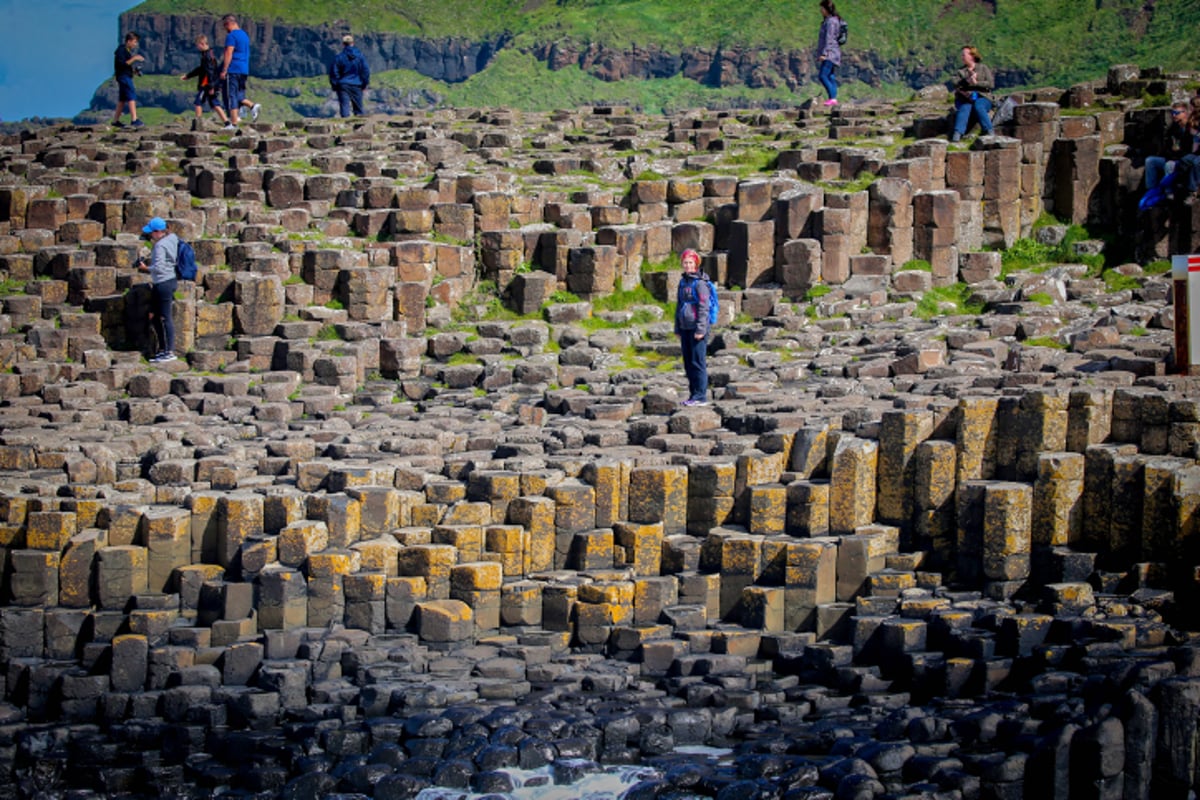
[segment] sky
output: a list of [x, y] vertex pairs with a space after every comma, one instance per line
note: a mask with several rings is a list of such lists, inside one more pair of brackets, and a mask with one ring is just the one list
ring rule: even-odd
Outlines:
[[0, 121], [15, 121], [34, 116], [51, 117], [72, 117], [87, 107], [95, 90], [112, 75], [112, 54], [120, 43], [119, 14], [139, 4], [137, 0], [0, 0], [0, 29], [8, 32], [0, 52]]

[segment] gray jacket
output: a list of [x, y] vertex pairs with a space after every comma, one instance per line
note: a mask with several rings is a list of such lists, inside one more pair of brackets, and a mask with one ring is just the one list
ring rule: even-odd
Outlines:
[[173, 232], [168, 234], [155, 242], [152, 248], [149, 266], [149, 271], [154, 285], [176, 279], [176, 265], [178, 254], [179, 239]]

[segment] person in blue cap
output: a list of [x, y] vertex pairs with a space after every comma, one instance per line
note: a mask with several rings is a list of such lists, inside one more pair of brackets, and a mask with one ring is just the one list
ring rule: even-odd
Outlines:
[[142, 228], [142, 233], [152, 243], [149, 262], [139, 258], [138, 267], [141, 271], [149, 273], [152, 281], [151, 323], [158, 342], [158, 349], [150, 361], [154, 363], [174, 362], [177, 358], [174, 351], [173, 298], [177, 286], [176, 265], [178, 255], [179, 239], [175, 234], [168, 231], [166, 221], [160, 217], [154, 217]]

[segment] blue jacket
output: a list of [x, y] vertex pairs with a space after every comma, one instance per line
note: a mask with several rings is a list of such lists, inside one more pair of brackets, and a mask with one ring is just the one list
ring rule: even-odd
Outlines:
[[336, 89], [340, 86], [360, 86], [365, 89], [369, 88], [370, 78], [370, 69], [362, 53], [352, 45], [347, 45], [329, 66], [329, 79], [331, 88]]
[[708, 284], [700, 272], [691, 275], [684, 273], [678, 286], [674, 330], [677, 335], [686, 332], [698, 332], [707, 337], [709, 324], [709, 308], [711, 300]]

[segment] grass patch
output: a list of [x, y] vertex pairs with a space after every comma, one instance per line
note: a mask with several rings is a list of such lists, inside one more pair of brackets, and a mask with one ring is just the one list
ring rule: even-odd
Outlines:
[[1051, 337], [1043, 336], [1041, 337], [1035, 337], [1027, 339], [1022, 342], [1023, 345], [1033, 347], [1043, 347], [1061, 350], [1068, 349], [1067, 345]]
[[635, 288], [627, 290], [618, 285], [612, 293], [591, 301], [594, 311], [624, 311], [635, 305], [653, 305], [662, 306], [646, 288], [640, 285]]
[[913, 316], [925, 320], [945, 315], [977, 315], [983, 313], [984, 303], [971, 301], [972, 290], [969, 285], [961, 282], [945, 287], [935, 287], [924, 294], [918, 304]]
[[805, 294], [805, 301], [812, 302], [831, 293], [832, 289], [829, 285], [823, 284], [819, 284], [809, 288]]
[[916, 271], [932, 273], [932, 266], [928, 261], [921, 259], [913, 259], [906, 262], [900, 267], [899, 271]]
[[580, 302], [580, 298], [572, 292], [561, 290], [557, 290], [550, 295], [548, 302], [550, 304], [567, 304]]
[[1032, 294], [1028, 297], [1028, 300], [1043, 306], [1048, 306], [1053, 304], [1054, 300], [1049, 294], [1040, 292]]
[[[1076, 254], [1073, 249], [1076, 243], [1092, 238], [1087, 230], [1079, 225], [1070, 225], [1067, 229], [1064, 239], [1056, 246], [1046, 245], [1029, 238], [1019, 239], [1010, 247], [1002, 252], [1002, 262], [1001, 277], [1006, 277], [1013, 272], [1019, 271], [1042, 272], [1049, 266], [1066, 263], [1075, 264], [1085, 264], [1088, 268], [1088, 276], [1099, 277], [1104, 270], [1105, 258], [1103, 254], [1090, 255]], [[1039, 224], [1047, 215], [1043, 214]]]
[[341, 337], [335, 325], [328, 324], [321, 327], [313, 338], [314, 341], [340, 341]]
[[1101, 277], [1105, 284], [1108, 293], [1113, 293], [1128, 290], [1140, 289], [1141, 285], [1140, 281], [1135, 277], [1121, 273], [1112, 269], [1103, 271]]
[[1170, 273], [1172, 268], [1170, 260], [1157, 260], [1147, 265], [1143, 268], [1143, 272], [1148, 275], [1158, 275]]

